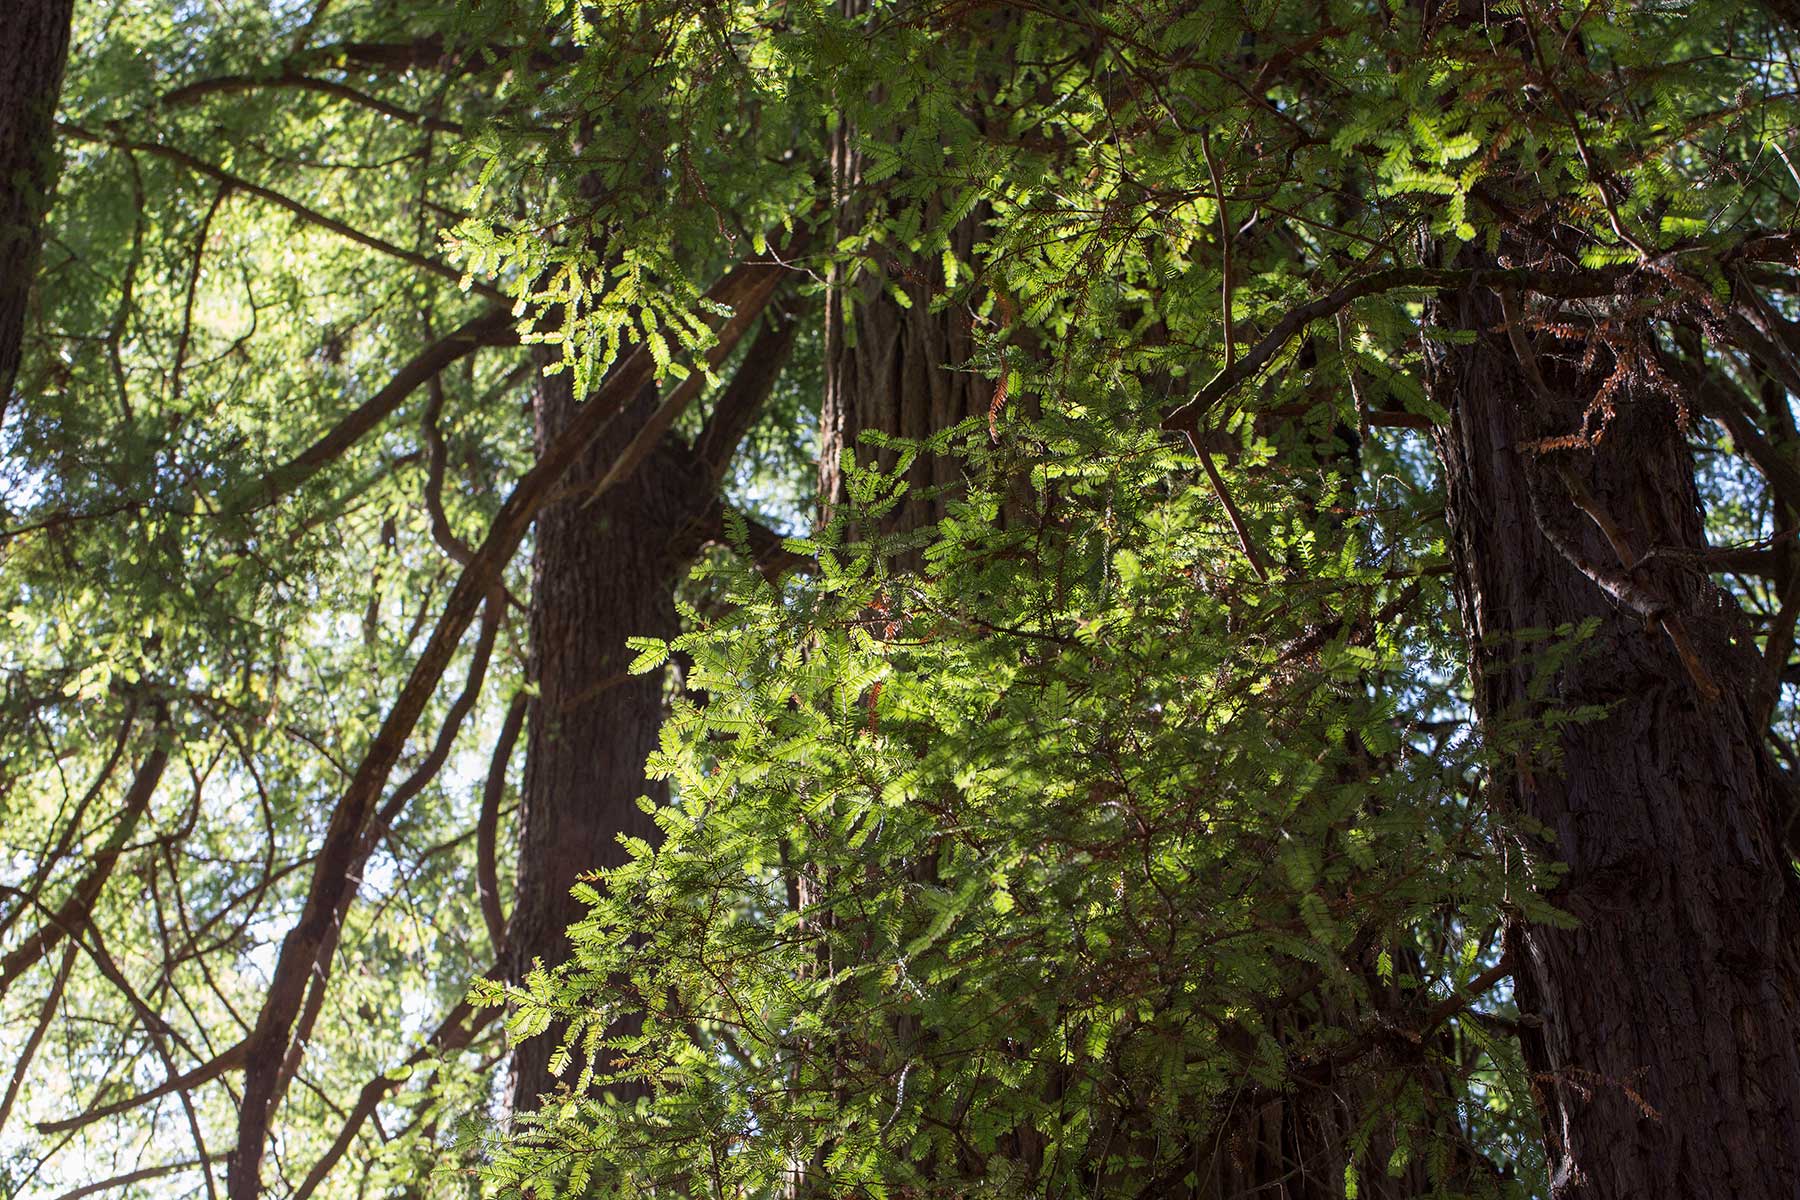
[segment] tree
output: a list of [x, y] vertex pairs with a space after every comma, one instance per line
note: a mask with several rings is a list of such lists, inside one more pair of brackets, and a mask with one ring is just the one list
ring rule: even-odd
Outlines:
[[[673, 638], [680, 631], [673, 590], [705, 538], [718, 529], [720, 484], [739, 442], [773, 386], [793, 344], [796, 321], [778, 310], [755, 340], [691, 446], [679, 433], [664, 432], [698, 388], [680, 384], [667, 399], [647, 387], [617, 427], [591, 444], [565, 487], [565, 496], [537, 519], [532, 590], [534, 697], [531, 706], [515, 909], [507, 935], [515, 975], [522, 977], [534, 961], [555, 963], [567, 955], [566, 929], [583, 915], [569, 890], [587, 872], [619, 865], [627, 857], [620, 838], [656, 838], [656, 825], [638, 803], [641, 796], [666, 804], [666, 790], [644, 776], [643, 764], [655, 748], [664, 713], [662, 679], [629, 673], [631, 637]], [[547, 1039], [521, 1045], [513, 1057], [513, 1105], [526, 1108], [552, 1087]], [[546, 448], [576, 413], [567, 373], [546, 379], [535, 401], [539, 445]], [[771, 271], [757, 293], [736, 302], [734, 326], [721, 336], [718, 350], [726, 352], [769, 302], [779, 277]]]
[[[242, 1195], [269, 1185], [263, 1137], [278, 1136], [287, 1186], [311, 1195], [347, 1155], [400, 1171], [439, 1136], [438, 1114], [479, 1093], [497, 1041], [486, 1017], [456, 1002], [473, 973], [506, 970], [493, 945], [508, 880], [497, 853], [510, 831], [506, 754], [497, 753], [478, 811], [452, 779], [471, 736], [505, 725], [525, 642], [510, 613], [529, 590], [511, 562], [533, 519], [601, 427], [667, 367], [722, 362], [783, 272], [719, 261], [714, 214], [696, 220], [719, 290], [655, 291], [658, 308], [634, 315], [615, 372], [596, 356], [572, 364], [592, 398], [533, 459], [528, 427], [499, 404], [531, 370], [510, 347], [539, 335], [477, 267], [468, 280], [438, 257], [437, 223], [474, 176], [439, 150], [479, 122], [536, 121], [545, 95], [459, 51], [460, 35], [362, 8], [277, 29], [275, 62], [260, 9], [225, 10], [201, 54], [184, 56], [189, 32], [131, 13], [76, 79], [68, 136], [91, 148], [46, 269], [62, 282], [50, 322], [76, 351], [33, 364], [37, 405], [13, 441], [10, 580], [20, 628], [61, 629], [34, 659], [15, 661], [9, 703], [21, 777], [51, 786], [93, 728], [114, 747], [84, 800], [46, 811], [38, 874], [6, 920], [30, 929], [37, 896], [72, 896], [7, 964], [35, 984], [33, 1046], [82, 1039], [59, 1019], [70, 1002], [85, 1003], [122, 1046], [62, 1086], [21, 1064], [12, 1090], [66, 1141], [133, 1124], [166, 1096], [181, 1101], [195, 1151], [148, 1174], [121, 1166], [118, 1177], [226, 1174], [209, 1145], [238, 1143], [228, 1184]], [[794, 321], [774, 318], [735, 388], [686, 385], [643, 427], [607, 430], [658, 469], [681, 466], [687, 522], [664, 531], [691, 548], [716, 534], [719, 484], [771, 381]], [[120, 960], [78, 934], [83, 958], [58, 960], [58, 929], [89, 914], [116, 944], [157, 949]], [[319, 618], [361, 636], [306, 634], [305, 606], [257, 612], [294, 580], [311, 591]], [[568, 40], [512, 47], [537, 78], [571, 62]], [[102, 618], [84, 618], [97, 577], [61, 563], [106, 562], [119, 573]], [[99, 808], [117, 764], [145, 762], [120, 816]], [[217, 380], [248, 362], [256, 402], [219, 408]], [[424, 1115], [369, 1145], [394, 1092]], [[244, 305], [213, 263], [221, 242], [245, 257]], [[95, 132], [79, 112], [121, 101], [136, 117]], [[264, 836], [234, 827], [232, 795], [257, 798]], [[443, 936], [393, 940], [393, 904]], [[220, 167], [220, 135], [257, 146], [255, 162]], [[117, 405], [70, 421], [82, 388]], [[188, 809], [167, 791], [171, 770], [195, 780]], [[565, 303], [558, 310], [597, 327], [617, 317]], [[324, 179], [333, 211], [298, 200]], [[95, 638], [66, 657], [72, 620]], [[135, 1151], [100, 1137], [95, 1162]], [[101, 848], [95, 871], [71, 875], [88, 846]], [[269, 393], [286, 401], [250, 439]], [[162, 963], [157, 983], [133, 980], [138, 962]], [[410, 1101], [390, 1069], [418, 1070]], [[464, 670], [460, 692], [436, 696], [445, 675]], [[221, 1041], [213, 1016], [237, 1023], [240, 1036]], [[681, 318], [650, 335], [649, 311]], [[233, 311], [250, 315], [249, 334], [230, 332]], [[439, 1009], [414, 1042], [417, 1009]]]
[[0, 93], [9, 99], [0, 121], [0, 253], [10, 265], [4, 286], [0, 286], [0, 416], [4, 415], [18, 370], [27, 304], [42, 232], [41, 225], [57, 174], [56, 145], [52, 127], [67, 55], [73, 0], [36, 0], [11, 6], [0, 27], [6, 50], [0, 62]]
[[[1800, 1152], [1786, 1134], [1800, 1072], [1794, 1053], [1797, 896], [1782, 833], [1792, 794], [1764, 746], [1762, 670], [1736, 611], [1699, 568], [1705, 545], [1688, 452], [1671, 399], [1654, 391], [1631, 396], [1594, 441], [1536, 455], [1524, 448], [1569, 434], [1629, 351], [1604, 349], [1586, 372], [1563, 365], [1587, 357], [1585, 344], [1558, 346], [1482, 288], [1448, 296], [1436, 311], [1442, 327], [1476, 331], [1476, 341], [1437, 353], [1427, 383], [1452, 415], [1439, 440], [1480, 712], [1491, 725], [1528, 718], [1548, 703], [1605, 715], [1563, 731], [1546, 750], [1495, 774], [1511, 808], [1555, 836], [1541, 847], [1568, 867], [1550, 898], [1580, 923], [1519, 924], [1508, 937], [1524, 1011], [1541, 1022], [1523, 1042], [1542, 1092], [1558, 1195], [1732, 1195], [1785, 1186]], [[1521, 635], [1579, 626], [1592, 630], [1581, 653], [1545, 680], [1518, 656]]]
[[1440, 6], [814, 3], [492, 4], [442, 11], [342, 0], [292, 11], [225, 2], [178, 30], [151, 5], [83, 15], [57, 129], [68, 152], [3, 461], [5, 849], [28, 869], [0, 897], [0, 1025], [20, 1052], [0, 1099], [0, 1142], [13, 1188], [182, 1187], [218, 1192], [594, 1194], [1585, 1195], [1778, 1192], [1793, 1171], [1791, 1044], [1796, 513], [1790, 72], [1780, 7], [1542, 4], [1480, 15]]
[[[1427, 345], [1426, 388], [1450, 416], [1436, 436], [1478, 709], [1489, 728], [1536, 717], [1548, 704], [1593, 714], [1494, 776], [1509, 808], [1551, 835], [1525, 852], [1555, 856], [1568, 869], [1551, 895], [1579, 924], [1517, 922], [1507, 936], [1523, 1011], [1539, 1021], [1522, 1041], [1540, 1085], [1556, 1195], [1736, 1195], [1783, 1189], [1800, 1163], [1800, 1009], [1800, 912], [1786, 831], [1795, 812], [1793, 786], [1765, 743], [1772, 684], [1737, 606], [1706, 574], [1707, 536], [1688, 443], [1698, 399], [1685, 373], [1668, 364], [1654, 320], [1681, 338], [1708, 327], [1718, 354], [1733, 343], [1731, 308], [1772, 306], [1749, 284], [1726, 306], [1674, 269], [1665, 281], [1686, 299], [1658, 313], [1623, 299], [1560, 303], [1473, 282], [1435, 301], [1427, 320], [1465, 340]], [[1586, 37], [1563, 37], [1558, 55], [1531, 7], [1484, 30], [1502, 49], [1495, 66], [1581, 94], [1602, 95]], [[1498, 246], [1505, 261], [1559, 268], [1570, 227], [1542, 217], [1510, 223]], [[1587, 632], [1583, 650], [1546, 675], [1518, 650], [1534, 633], [1579, 627]], [[1581, 146], [1583, 117], [1562, 100], [1583, 173], [1609, 207], [1621, 181]], [[1487, 182], [1479, 198], [1501, 212], [1535, 187], [1517, 174]], [[1615, 244], [1647, 261], [1641, 216], [1608, 213]], [[1501, 263], [1469, 248], [1453, 260], [1478, 271]], [[1713, 269], [1733, 272], [1729, 253]]]

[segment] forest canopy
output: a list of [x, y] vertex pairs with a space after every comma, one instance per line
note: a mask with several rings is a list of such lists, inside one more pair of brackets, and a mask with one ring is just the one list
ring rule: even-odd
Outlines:
[[1800, 1174], [1800, 545], [1800, 76], [1793, 0], [1138, 0], [206, 0], [12, 0], [0, 29], [0, 1045], [0, 1196], [554, 1197], [1688, 1198], [1790, 1195]]

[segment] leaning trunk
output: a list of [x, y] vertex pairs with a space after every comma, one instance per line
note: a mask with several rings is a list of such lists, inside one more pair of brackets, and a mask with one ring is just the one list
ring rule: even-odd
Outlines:
[[[1777, 830], [1781, 785], [1758, 720], [1756, 663], [1739, 616], [1697, 566], [1705, 543], [1690, 457], [1671, 403], [1651, 393], [1621, 395], [1609, 427], [1591, 443], [1553, 451], [1531, 443], [1578, 431], [1610, 365], [1579, 370], [1587, 348], [1530, 339], [1522, 317], [1478, 285], [1437, 301], [1428, 323], [1468, 333], [1469, 344], [1429, 343], [1427, 389], [1451, 416], [1439, 435], [1459, 597], [1470, 642], [1477, 709], [1489, 738], [1514, 764], [1492, 781], [1496, 794], [1518, 818], [1523, 852], [1559, 859], [1568, 869], [1549, 898], [1580, 924], [1516, 923], [1508, 935], [1528, 1055], [1540, 1094], [1556, 1197], [1698, 1198], [1792, 1195], [1800, 1174], [1800, 898]], [[1595, 632], [1564, 658], [1540, 654], [1543, 634], [1590, 623]], [[1517, 717], [1553, 732], [1548, 746], [1501, 743]], [[1552, 711], [1578, 716], [1574, 722], [1541, 723]]]

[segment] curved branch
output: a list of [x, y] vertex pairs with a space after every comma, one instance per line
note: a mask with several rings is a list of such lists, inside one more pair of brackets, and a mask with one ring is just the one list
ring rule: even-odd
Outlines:
[[[42, 888], [48, 881], [55, 866], [68, 855], [75, 842], [88, 809], [109, 782], [127, 747], [139, 701], [134, 697], [129, 703], [109, 754], [60, 832], [54, 846], [45, 846], [36, 857], [38, 865], [33, 877], [23, 890], [26, 896], [24, 901], [0, 917], [0, 936], [4, 935], [24, 912], [38, 904]], [[63, 811], [59, 808], [59, 821]]]
[[118, 827], [95, 855], [90, 868], [62, 904], [23, 943], [0, 959], [0, 997], [15, 980], [63, 941], [69, 930], [85, 924], [123, 849], [134, 834], [167, 765], [168, 749], [159, 743], [142, 763], [126, 796]]
[[[602, 428], [653, 377], [654, 363], [649, 351], [640, 345], [619, 363], [509, 495], [450, 594], [437, 623], [333, 813], [325, 832], [302, 913], [283, 941], [264, 1004], [251, 1035], [236, 1150], [227, 1174], [231, 1200], [258, 1200], [264, 1145], [278, 1098], [278, 1083], [290, 1036], [321, 949], [356, 893], [364, 834], [402, 752], [478, 609], [492, 592], [537, 513]], [[711, 299], [736, 307], [761, 303], [784, 270], [766, 258], [737, 266], [708, 293]]]
[[60, 1002], [79, 947], [71, 942], [64, 951], [63, 959], [41, 1006], [37, 1020], [21, 1051], [0, 1106], [0, 1130], [5, 1126], [31, 1064]]
[[[479, 632], [464, 687], [451, 704], [433, 746], [423, 762], [406, 778], [368, 824], [356, 852], [353, 873], [360, 877], [364, 866], [407, 803], [435, 778], [447, 760], [469, 712], [480, 695], [505, 609], [505, 591], [496, 585], [483, 608]], [[279, 1104], [298, 1069], [324, 1003], [331, 976], [331, 967], [343, 929], [341, 912], [318, 949], [308, 991], [288, 1047], [272, 1103]]]
[[[442, 69], [453, 75], [463, 74], [476, 67], [492, 62], [513, 62], [521, 52], [511, 46], [491, 47], [460, 53], [452, 50], [441, 36], [427, 36], [408, 41], [386, 42], [343, 42], [323, 45], [301, 53], [294, 60], [297, 64], [348, 71], [354, 68], [364, 72]], [[578, 62], [581, 51], [576, 45], [544, 45], [524, 52], [526, 65], [537, 70], [552, 70]]]
[[52, 1134], [74, 1131], [96, 1121], [128, 1111], [173, 1093], [189, 1091], [243, 1066], [247, 1041], [239, 1041], [210, 1060], [185, 1072], [170, 1077], [148, 1090], [120, 1100], [92, 1106], [75, 1116], [52, 1121], [39, 1123], [36, 1127], [41, 1133]]
[[504, 795], [507, 769], [528, 709], [529, 694], [523, 689], [514, 695], [502, 724], [484, 784], [477, 828], [477, 889], [484, 921], [497, 959], [504, 962], [507, 958], [506, 922], [499, 892], [497, 861], [497, 834], [500, 803]]
[[434, 376], [429, 384], [429, 400], [422, 418], [422, 435], [427, 447], [427, 474], [424, 497], [433, 538], [451, 559], [460, 565], [466, 566], [474, 553], [455, 533], [443, 504], [443, 488], [447, 465], [447, 447], [438, 422], [444, 402], [444, 390], [439, 379]]
[[[403, 1060], [400, 1069], [384, 1073], [364, 1085], [352, 1110], [332, 1144], [312, 1167], [294, 1195], [293, 1200], [307, 1200], [329, 1174], [354, 1140], [361, 1127], [374, 1113], [385, 1096], [399, 1084], [402, 1071], [416, 1066], [435, 1054], [463, 1049], [499, 1013], [497, 1008], [476, 1009], [466, 1000], [457, 1005], [421, 1047]], [[497, 963], [485, 974], [496, 977], [502, 970]]]
[[56, 1200], [81, 1200], [85, 1197], [120, 1188], [136, 1183], [194, 1169], [203, 1169], [219, 1156], [214, 1155], [206, 1159], [185, 1160], [141, 1168], [94, 1183], [75, 1188], [60, 1195]]
[[715, 403], [712, 411], [693, 444], [694, 466], [703, 476], [706, 492], [717, 492], [741, 441], [748, 432], [778, 380], [792, 352], [801, 322], [793, 314], [777, 314], [749, 347], [742, 364]]
[[229, 509], [242, 505], [267, 506], [293, 492], [343, 453], [395, 411], [415, 389], [479, 348], [518, 345], [518, 335], [508, 308], [494, 307], [471, 319], [413, 357], [397, 371], [391, 380], [300, 454], [274, 470], [226, 505]]
[[1594, 269], [1577, 273], [1553, 274], [1533, 269], [1485, 270], [1417, 266], [1382, 269], [1340, 286], [1324, 296], [1289, 310], [1266, 336], [1240, 358], [1220, 371], [1187, 402], [1163, 421], [1165, 431], [1199, 433], [1200, 419], [1212, 406], [1256, 374], [1312, 323], [1338, 313], [1356, 300], [1391, 291], [1426, 289], [1455, 289], [1479, 283], [1492, 288], [1506, 287], [1561, 298], [1592, 297], [1616, 293], [1627, 272], [1621, 268]]
[[[649, 417], [605, 474], [590, 490], [583, 504], [590, 504], [633, 473], [661, 445], [675, 420], [699, 396], [705, 377], [697, 371], [681, 382]], [[745, 361], [721, 396], [718, 408], [727, 409], [727, 398], [748, 388], [755, 392], [755, 407], [760, 405], [786, 357], [786, 346], [791, 346], [795, 322], [788, 321], [770, 325], [750, 348]], [[740, 307], [718, 332], [717, 340], [707, 353], [708, 367], [715, 366], [729, 355], [772, 297], [772, 292], [758, 305]], [[773, 368], [763, 380], [763, 364], [773, 360]], [[773, 353], [774, 343], [786, 343], [780, 353]], [[708, 428], [717, 420], [717, 408]], [[704, 430], [700, 442], [707, 441]]]
[[189, 83], [164, 94], [160, 101], [161, 107], [170, 108], [191, 104], [211, 95], [241, 93], [266, 88], [281, 88], [317, 92], [361, 106], [388, 117], [430, 130], [460, 135], [463, 131], [461, 124], [414, 112], [339, 82], [289, 71], [275, 76], [260, 77], [242, 74], [218, 76]]
[[[466, 274], [450, 264], [410, 250], [364, 232], [280, 193], [225, 170], [176, 148], [158, 143], [105, 136], [72, 124], [58, 123], [57, 132], [76, 140], [161, 157], [238, 191], [258, 197], [307, 221], [365, 247], [405, 262], [427, 272], [461, 283]], [[474, 280], [470, 289], [491, 299], [505, 300], [504, 294], [489, 284]]]

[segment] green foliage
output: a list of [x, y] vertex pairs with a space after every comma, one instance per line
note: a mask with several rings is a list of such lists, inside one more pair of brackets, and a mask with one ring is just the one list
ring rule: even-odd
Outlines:
[[[994, 413], [888, 449], [900, 466], [850, 472], [850, 509], [810, 527], [823, 324], [814, 320], [726, 482], [728, 542], [749, 546], [738, 508], [772, 519], [816, 573], [771, 580], [716, 546], [684, 589], [686, 633], [636, 644], [638, 671], [680, 670], [655, 770], [675, 785], [661, 843], [586, 885], [571, 960], [507, 987], [489, 976], [473, 834], [500, 715], [529, 680], [527, 555], [502, 571], [491, 658], [465, 637], [402, 758], [409, 771], [446, 735], [448, 757], [375, 840], [278, 1123], [281, 1186], [296, 1192], [371, 1081], [392, 1080], [317, 1194], [849, 1194], [1136, 1195], [1231, 1167], [1257, 1105], [1279, 1103], [1336, 1131], [1347, 1197], [1409, 1170], [1449, 1194], [1543, 1194], [1537, 1123], [1497, 964], [1502, 922], [1563, 920], [1539, 895], [1555, 866], [1512, 851], [1539, 833], [1493, 803], [1505, 771], [1553, 768], [1557, 697], [1473, 731], [1431, 447], [1412, 427], [1446, 420], [1418, 383], [1424, 343], [1423, 305], [1469, 252], [1499, 253], [1524, 229], [1548, 249], [1502, 270], [1612, 287], [1582, 311], [1600, 323], [1661, 313], [1771, 291], [1790, 329], [1793, 258], [1730, 259], [1750, 237], [1792, 229], [1795, 72], [1777, 30], [1736, 2], [1498, 4], [1486, 26], [1380, 3], [875, 5], [856, 18], [821, 0], [183, 5], [84, 6], [63, 107], [65, 163], [21, 385], [0, 426], [0, 842], [12, 864], [0, 927], [10, 953], [128, 827], [79, 954], [32, 964], [0, 1001], [9, 1050], [54, 1013], [0, 1140], [0, 1191], [63, 1187], [173, 1163], [147, 1184], [185, 1191], [236, 1134], [235, 1067], [138, 1106], [124, 1103], [222, 1055], [251, 1029], [332, 814], [460, 571], [537, 451], [522, 389], [561, 370], [584, 392], [640, 345], [666, 387], [710, 368], [707, 287], [727, 265], [777, 249], [807, 297], [858, 278], [971, 334], [970, 370], [997, 385]], [[1746, 401], [1732, 430], [1693, 420], [1714, 535], [1760, 549], [1796, 521], [1763, 472], [1793, 455], [1782, 382], [1758, 365], [1695, 350]], [[450, 1050], [421, 1045], [470, 986], [513, 1035], [563, 1038], [566, 1092], [506, 1126], [494, 1111], [499, 1021]], [[457, 360], [291, 487], [282, 473], [428, 345], [498, 303], [531, 351], [498, 344]], [[911, 456], [954, 455], [966, 480], [940, 523], [870, 534], [906, 511]], [[862, 154], [860, 229], [828, 237], [834, 130]], [[160, 745], [171, 762], [137, 826], [124, 823], [127, 783]], [[1542, 671], [1592, 650], [1575, 628], [1520, 639]], [[1766, 632], [1779, 629], [1779, 580], [1729, 580]], [[520, 772], [501, 762], [498, 840], [511, 844]], [[60, 1144], [32, 1125], [119, 1103]], [[1297, 325], [1288, 314], [1368, 279], [1386, 280]], [[486, 681], [458, 726], [454, 695], [481, 660]], [[602, 1099], [618, 1080], [653, 1086], [635, 1107]], [[1778, 746], [1796, 736], [1791, 692], [1774, 715]]]
[[[1392, 559], [1352, 532], [1338, 573], [1261, 585], [1250, 575], [1188, 457], [1159, 446], [1096, 396], [1077, 418], [1044, 416], [988, 451], [985, 429], [964, 434], [983, 479], [932, 532], [926, 575], [891, 575], [880, 547], [844, 538], [894, 500], [898, 482], [862, 469], [851, 480], [859, 505], [805, 545], [823, 566], [817, 577], [776, 586], [740, 567], [729, 572], [732, 608], [669, 645], [642, 643], [639, 670], [679, 652], [691, 665], [651, 769], [675, 781], [680, 802], [655, 812], [667, 840], [583, 888], [591, 918], [572, 930], [575, 960], [513, 989], [481, 986], [480, 1003], [508, 1003], [511, 1032], [533, 1037], [563, 1019], [569, 1095], [516, 1122], [486, 1173], [505, 1195], [623, 1195], [670, 1185], [738, 1196], [806, 1192], [1053, 1193], [1072, 1186], [1127, 1196], [1154, 1178], [1180, 1179], [1236, 1133], [1231, 1115], [1342, 1054], [1341, 1091], [1359, 1097], [1348, 1116], [1363, 1154], [1427, 1156], [1467, 1135], [1514, 1140], [1528, 1096], [1513, 1049], [1488, 1036], [1474, 1053], [1436, 1024], [1388, 1042], [1479, 970], [1480, 926], [1533, 886], [1494, 858], [1491, 816], [1472, 794], [1473, 747], [1427, 756], [1407, 745], [1423, 681], [1404, 653], [1417, 628], [1373, 619], [1399, 589]], [[656, 1103], [625, 1106], [599, 1099], [607, 1082], [649, 1083]], [[1448, 1095], [1418, 1086], [1428, 1073], [1457, 1081]]]

